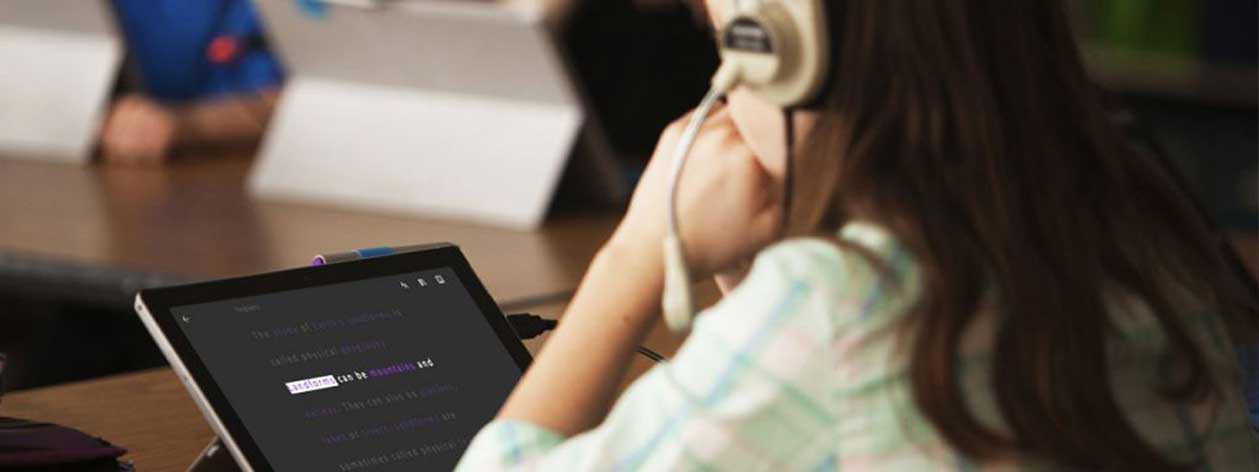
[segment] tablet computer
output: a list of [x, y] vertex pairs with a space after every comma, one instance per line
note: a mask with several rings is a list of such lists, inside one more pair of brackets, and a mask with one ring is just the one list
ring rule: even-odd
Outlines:
[[140, 291], [135, 302], [137, 313], [217, 434], [243, 470], [361, 471], [450, 470], [478, 430], [492, 419], [532, 359], [457, 247], [445, 243], [399, 255], [201, 283]]

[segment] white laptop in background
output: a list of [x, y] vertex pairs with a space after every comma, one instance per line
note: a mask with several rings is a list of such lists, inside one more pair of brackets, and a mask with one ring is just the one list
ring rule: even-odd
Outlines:
[[[533, 228], [541, 223], [583, 126], [584, 116], [581, 100], [540, 16], [502, 7], [494, 2], [334, 0], [315, 4], [290, 0], [255, 0], [266, 23], [269, 40], [288, 68], [289, 77], [250, 180], [251, 190], [263, 196], [377, 210], [448, 217], [521, 229]], [[590, 173], [593, 186], [617, 186], [612, 160], [605, 155], [601, 172]]]
[[0, 0], [0, 157], [86, 163], [90, 158], [109, 96], [122, 60], [123, 46], [115, 30], [111, 6], [107, 0]]

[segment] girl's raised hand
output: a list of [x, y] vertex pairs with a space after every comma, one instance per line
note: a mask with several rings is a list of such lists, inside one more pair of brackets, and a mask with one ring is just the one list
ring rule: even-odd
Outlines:
[[[725, 107], [720, 107], [706, 120], [691, 150], [682, 175], [677, 204], [679, 230], [687, 255], [691, 276], [696, 279], [705, 278], [738, 265], [775, 240], [780, 230], [782, 186], [763, 166], [744, 141]], [[690, 116], [677, 119], [666, 128], [636, 189], [627, 212], [610, 243], [632, 248], [647, 257], [662, 257], [662, 243], [666, 230], [669, 182], [675, 147]]]

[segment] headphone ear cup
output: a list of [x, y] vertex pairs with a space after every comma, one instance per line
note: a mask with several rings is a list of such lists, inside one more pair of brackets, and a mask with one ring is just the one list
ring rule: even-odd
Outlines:
[[739, 81], [764, 100], [782, 107], [792, 107], [813, 100], [825, 83], [829, 65], [830, 43], [823, 0], [766, 0], [757, 3], [752, 9], [739, 12], [723, 27], [719, 45], [724, 67], [731, 66], [737, 68]]

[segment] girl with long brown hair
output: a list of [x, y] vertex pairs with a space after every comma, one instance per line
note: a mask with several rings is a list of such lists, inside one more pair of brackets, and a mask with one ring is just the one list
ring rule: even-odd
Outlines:
[[[614, 391], [637, 344], [657, 321], [668, 157], [680, 133], [680, 122], [666, 130], [620, 227], [593, 263], [561, 324], [496, 419], [473, 441], [461, 464], [463, 468], [836, 470], [841, 468], [912, 469], [1257, 470], [1259, 446], [1247, 416], [1236, 346], [1256, 343], [1259, 331], [1251, 289], [1232, 274], [1212, 231], [1165, 168], [1132, 148], [1107, 119], [1097, 92], [1084, 73], [1061, 1], [1044, 0], [835, 0], [826, 3], [834, 56], [820, 111], [800, 112], [784, 127], [780, 111], [738, 88], [705, 124], [693, 151], [677, 204], [693, 276], [716, 276], [728, 295], [702, 315], [676, 357], [640, 378], [618, 400]], [[783, 152], [784, 132], [796, 133], [795, 153]], [[724, 0], [709, 3], [714, 18], [727, 14]]]

